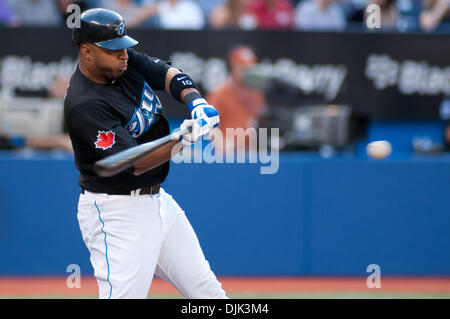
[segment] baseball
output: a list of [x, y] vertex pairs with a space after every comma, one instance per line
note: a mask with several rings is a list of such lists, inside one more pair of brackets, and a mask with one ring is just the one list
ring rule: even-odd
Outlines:
[[391, 154], [392, 150], [391, 142], [384, 140], [380, 141], [374, 141], [368, 144], [366, 148], [366, 151], [369, 156], [375, 159], [383, 159], [387, 157]]

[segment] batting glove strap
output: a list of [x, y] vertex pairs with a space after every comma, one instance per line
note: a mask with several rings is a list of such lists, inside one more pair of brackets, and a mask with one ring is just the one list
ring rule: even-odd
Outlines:
[[202, 98], [197, 98], [199, 99], [192, 100], [190, 104], [189, 102], [188, 108], [192, 115], [192, 112], [197, 106], [202, 105], [208, 105], [208, 101], [207, 103], [206, 100]]
[[218, 126], [220, 120], [218, 111], [212, 106], [207, 103], [205, 99], [201, 98], [198, 98], [189, 103], [188, 107], [191, 112], [192, 119], [200, 119], [201, 121], [202, 131], [208, 130], [214, 128]]

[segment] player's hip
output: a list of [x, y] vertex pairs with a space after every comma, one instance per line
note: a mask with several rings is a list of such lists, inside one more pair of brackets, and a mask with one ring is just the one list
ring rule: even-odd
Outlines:
[[106, 228], [118, 233], [125, 231], [134, 231], [144, 227], [150, 223], [160, 223], [165, 234], [171, 226], [175, 218], [180, 214], [184, 214], [184, 212], [170, 194], [166, 193], [161, 186], [159, 193], [155, 195], [109, 195], [105, 193], [94, 193], [86, 191], [79, 197], [77, 218], [81, 229], [85, 229], [94, 228], [98, 234], [99, 227]]

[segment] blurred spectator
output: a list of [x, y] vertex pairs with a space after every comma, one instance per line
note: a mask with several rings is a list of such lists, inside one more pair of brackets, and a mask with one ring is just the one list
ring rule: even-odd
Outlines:
[[209, 23], [210, 27], [215, 29], [222, 28], [241, 28], [245, 29], [249, 28], [253, 28], [257, 25], [253, 20], [248, 27], [245, 23], [246, 21], [242, 19], [245, 7], [248, 0], [226, 0], [224, 4], [215, 8], [211, 13], [209, 17]]
[[396, 4], [396, 0], [375, 0], [371, 1], [371, 3], [379, 5], [379, 6], [381, 10], [381, 28], [386, 30], [387, 29], [392, 30], [396, 29], [399, 15], [398, 14]]
[[161, 0], [157, 5], [158, 12], [161, 22], [162, 28], [167, 29], [202, 29], [205, 25], [205, 21], [202, 10], [197, 3], [192, 0]]
[[369, 3], [369, 0], [340, 0], [339, 3], [346, 17], [346, 28], [352, 27], [352, 23], [355, 22], [354, 26], [357, 26], [357, 29], [361, 29], [363, 16], [362, 14], [366, 7]]
[[242, 23], [248, 28], [253, 27], [263, 29], [292, 29], [294, 26], [294, 8], [290, 0], [249, 0], [245, 10], [244, 15], [241, 19]]
[[40, 150], [53, 150], [57, 149], [64, 150], [69, 152], [73, 152], [71, 141], [66, 129], [65, 130], [64, 134], [49, 137], [47, 136], [29, 137], [25, 139], [25, 143], [23, 146], [31, 149]]
[[218, 128], [222, 133], [225, 140], [226, 136], [226, 128], [232, 128], [234, 129], [239, 128], [246, 130], [251, 127], [256, 127], [258, 123], [258, 119], [264, 110], [266, 103], [264, 94], [260, 91], [247, 87], [243, 82], [243, 76], [246, 69], [257, 63], [257, 58], [253, 50], [247, 46], [243, 45], [238, 45], [230, 50], [228, 57], [228, 61], [231, 71], [231, 76], [227, 82], [214, 91], [209, 92], [206, 98], [208, 102], [215, 106], [218, 110], [220, 115], [220, 123]]
[[101, 5], [104, 8], [112, 10], [118, 13], [122, 16], [125, 21], [128, 28], [143, 27], [160, 27], [160, 20], [157, 14], [157, 7], [154, 0], [142, 0], [138, 2], [134, 0], [102, 0]]
[[58, 26], [62, 25], [63, 21], [59, 12], [57, 4], [55, 0], [9, 0], [8, 2], [10, 6], [17, 14], [20, 25], [29, 26]]
[[73, 152], [71, 141], [66, 129], [64, 129], [64, 133], [60, 135], [54, 136], [45, 136], [29, 137], [25, 139], [23, 146], [31, 149], [40, 150], [54, 150], [58, 149], [63, 150], [70, 152]]
[[54, 98], [58, 98], [63, 100], [65, 97], [66, 91], [69, 85], [70, 79], [70, 77], [66, 75], [56, 75], [54, 79], [52, 84], [47, 91], [47, 97]]
[[[60, 149], [68, 151], [73, 153], [73, 150], [70, 138], [68, 134], [66, 126], [64, 122], [63, 127], [63, 131], [61, 134], [53, 136], [39, 136], [29, 137], [25, 139], [25, 147], [38, 150], [45, 150]], [[52, 85], [48, 90], [48, 97], [53, 98], [58, 98], [62, 100], [64, 99], [70, 80], [70, 76], [56, 76], [54, 81]]]
[[439, 25], [443, 22], [450, 23], [450, 2], [447, 0], [425, 0], [424, 5], [425, 9], [421, 13], [419, 18], [421, 27], [426, 31], [432, 31], [436, 30]]
[[196, 0], [196, 1], [202, 10], [203, 13], [205, 17], [209, 17], [213, 10], [218, 7], [223, 6], [226, 1], [227, 0]]
[[401, 32], [410, 32], [414, 31], [416, 32], [421, 30], [419, 20], [419, 16], [422, 10], [422, 0], [397, 0], [396, 5], [398, 13], [397, 30]]
[[[26, 137], [24, 136], [8, 136], [0, 134], [0, 150], [5, 149], [10, 150], [26, 148], [37, 150], [64, 150], [69, 152], [73, 152], [71, 141], [67, 131], [67, 128], [64, 122], [64, 118], [62, 116], [63, 126], [63, 131], [59, 134], [54, 135], [30, 136]], [[56, 77], [51, 87], [46, 92], [45, 96], [49, 98], [56, 98], [61, 100], [61, 104], [63, 104], [63, 100], [70, 80], [70, 76], [63, 76], [61, 75]]]
[[334, 0], [306, 0], [299, 3], [295, 12], [295, 22], [298, 29], [305, 30], [343, 30], [346, 26], [346, 21], [344, 12], [341, 6]]
[[17, 15], [12, 9], [9, 4], [7, 0], [0, 0], [0, 26], [4, 25], [9, 26], [15, 26], [19, 24], [19, 20]]

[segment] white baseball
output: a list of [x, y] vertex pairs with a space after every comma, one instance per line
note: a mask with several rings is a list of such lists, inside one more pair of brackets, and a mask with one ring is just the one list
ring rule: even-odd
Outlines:
[[366, 148], [366, 151], [369, 156], [375, 159], [383, 159], [387, 157], [391, 154], [392, 150], [392, 146], [390, 142], [385, 140], [381, 140], [383, 141], [375, 141], [368, 144]]

